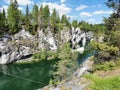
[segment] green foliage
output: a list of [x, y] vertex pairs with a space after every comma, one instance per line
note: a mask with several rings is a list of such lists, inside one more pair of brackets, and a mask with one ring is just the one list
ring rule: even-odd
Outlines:
[[84, 21], [82, 21], [79, 23], [79, 27], [83, 30], [88, 31], [92, 31], [92, 25]]
[[108, 0], [106, 4], [108, 7], [113, 9], [116, 15], [116, 17], [120, 17], [120, 0]]
[[77, 67], [76, 58], [74, 55], [74, 53], [73, 55], [69, 46], [69, 44], [66, 44], [64, 45], [60, 48], [58, 50], [58, 56], [60, 59], [58, 63], [56, 65], [56, 71], [54, 73], [54, 82], [61, 81], [67, 79], [69, 77], [70, 77], [71, 74], [75, 71]]
[[69, 24], [69, 17], [68, 19], [66, 15], [62, 15], [61, 22], [62, 24], [68, 26]]
[[59, 31], [60, 25], [60, 19], [59, 15], [56, 10], [57, 9], [54, 9], [52, 14], [51, 17], [50, 22], [54, 31], [52, 32], [57, 33]]
[[90, 31], [94, 32], [95, 35], [99, 37], [99, 36], [104, 34], [106, 29], [105, 25], [101, 24], [95, 24], [93, 25], [83, 21], [82, 20], [79, 24], [79, 26], [82, 30], [86, 31]]
[[78, 24], [77, 20], [73, 20], [72, 23], [72, 25], [75, 29], [78, 25]]
[[43, 6], [42, 4], [39, 11], [38, 20], [39, 27], [43, 26], [44, 22], [43, 24], [44, 19], [43, 18]]
[[99, 77], [93, 74], [87, 74], [89, 75], [85, 75], [85, 78], [89, 79], [93, 82], [90, 86], [91, 89], [94, 90], [120, 90], [120, 76], [116, 76], [103, 78], [104, 77]]
[[120, 50], [120, 38], [119, 40], [120, 34], [120, 30], [118, 31], [111, 31], [111, 35], [110, 33], [109, 38], [110, 44], [111, 44], [119, 48]]
[[52, 85], [53, 84], [53, 80], [51, 78], [49, 81], [49, 85]]
[[109, 62], [105, 62], [102, 64], [98, 64], [94, 66], [94, 67], [95, 72], [97, 70], [102, 70], [106, 71], [109, 70], [113, 70], [116, 66], [115, 62], [111, 61]]
[[117, 59], [117, 56], [119, 56], [119, 48], [111, 45], [109, 45], [106, 43], [102, 43], [94, 42], [95, 41], [91, 42], [91, 49], [92, 49], [96, 50], [95, 57], [95, 62], [96, 64], [100, 64], [106, 61], [111, 61]]
[[35, 4], [33, 7], [32, 13], [33, 21], [33, 25], [39, 24], [38, 23], [38, 6]]
[[30, 30], [30, 19], [29, 8], [27, 4], [26, 8], [26, 12], [25, 19], [25, 28], [26, 30]]
[[55, 28], [55, 25], [57, 21], [57, 14], [56, 9], [54, 9], [52, 14], [51, 17], [51, 23], [53, 28]]
[[50, 15], [49, 6], [47, 5], [43, 8], [43, 12], [44, 24], [46, 26], [47, 26], [51, 23], [49, 22], [50, 20]]
[[10, 31], [8, 32], [13, 33], [19, 32], [17, 31], [20, 29], [19, 22], [19, 18], [20, 20], [19, 16], [19, 12], [18, 8], [17, 1], [15, 0], [15, 2], [11, 2], [8, 8], [7, 19], [7, 20], [9, 27]]
[[33, 56], [33, 59], [42, 60], [49, 60], [57, 58], [57, 53], [56, 52], [46, 51], [41, 51], [37, 53], [36, 52]]
[[8, 31], [5, 29], [8, 29], [7, 25], [6, 16], [4, 8], [2, 12], [0, 12], [0, 36], [6, 32]]

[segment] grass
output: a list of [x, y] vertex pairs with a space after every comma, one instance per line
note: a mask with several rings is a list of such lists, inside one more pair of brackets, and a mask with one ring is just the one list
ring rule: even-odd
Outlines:
[[104, 77], [100, 77], [93, 74], [88, 74], [84, 76], [86, 78], [92, 81], [91, 85], [90, 86], [91, 89], [94, 90], [120, 90], [120, 76]]

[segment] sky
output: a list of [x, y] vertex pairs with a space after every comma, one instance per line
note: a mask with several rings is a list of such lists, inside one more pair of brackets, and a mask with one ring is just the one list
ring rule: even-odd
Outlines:
[[[54, 8], [58, 11], [58, 12], [61, 17], [64, 13], [65, 14], [69, 17], [70, 17], [71, 22], [73, 20], [84, 21], [88, 22], [92, 24], [96, 24], [103, 23], [103, 19], [109, 17], [110, 15], [113, 11], [105, 5], [105, 2], [107, 2], [107, 0], [17, 0], [17, 1], [19, 5], [19, 9], [23, 11], [24, 13], [25, 11], [26, 5], [30, 6], [29, 7], [29, 10], [32, 11], [32, 8], [34, 4], [36, 4], [40, 7], [41, 3], [43, 6], [48, 5], [49, 5], [50, 10], [51, 14]], [[0, 0], [0, 9], [3, 8], [7, 11], [8, 6], [10, 2], [10, 0]]]

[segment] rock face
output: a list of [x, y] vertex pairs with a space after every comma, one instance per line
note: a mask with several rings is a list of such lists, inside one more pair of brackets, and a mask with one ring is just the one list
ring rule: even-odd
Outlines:
[[0, 42], [0, 64], [7, 64], [11, 62], [16, 61], [31, 55], [33, 54], [32, 46], [35, 46], [33, 42], [32, 44], [33, 37], [34, 38], [30, 33], [25, 31], [26, 30], [21, 30], [19, 33], [13, 36], [11, 41], [6, 40], [5, 42], [5, 40], [1, 41]]
[[31, 49], [32, 48], [30, 48], [26, 46], [17, 46], [17, 47], [14, 45], [10, 43], [1, 43], [0, 46], [1, 57], [0, 58], [0, 64], [7, 64], [11, 62], [19, 60], [24, 57], [32, 54], [33, 53]]
[[54, 37], [49, 28], [47, 29], [48, 31], [46, 35], [43, 31], [43, 29], [38, 31], [38, 39], [39, 45], [39, 49], [46, 50], [57, 50], [57, 42]]
[[41, 50], [47, 50], [56, 51], [59, 46], [60, 45], [70, 41], [71, 43], [71, 48], [75, 50], [73, 51], [84, 51], [84, 46], [85, 48], [86, 41], [91, 39], [93, 35], [91, 32], [87, 32], [87, 33], [84, 32], [78, 28], [74, 29], [76, 28], [68, 29], [70, 28], [65, 28], [62, 30], [61, 31], [59, 35], [59, 38], [56, 38], [56, 34], [55, 36], [51, 31], [53, 31], [49, 28], [46, 28], [47, 32], [45, 34], [44, 29], [42, 29], [38, 30], [38, 32], [36, 36], [31, 35], [29, 32], [23, 29], [18, 33], [13, 36], [6, 35], [1, 39], [0, 40], [0, 64], [6, 64], [23, 59], [28, 58], [34, 53]]
[[79, 29], [81, 28], [75, 28], [77, 29], [72, 28], [72, 33], [71, 38], [70, 42], [71, 40], [71, 46], [73, 50], [73, 51], [77, 51], [78, 52], [83, 53], [85, 46], [87, 41], [90, 41], [93, 37], [93, 33], [91, 32], [85, 32], [81, 30]]

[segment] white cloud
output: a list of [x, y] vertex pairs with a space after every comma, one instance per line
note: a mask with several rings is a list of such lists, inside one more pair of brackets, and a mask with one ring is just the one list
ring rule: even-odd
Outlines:
[[104, 14], [110, 14], [114, 12], [112, 11], [108, 11], [101, 10], [93, 12], [93, 15]]
[[95, 22], [95, 19], [89, 19], [86, 21], [91, 22]]
[[23, 9], [23, 7], [18, 7], [18, 9], [22, 11]]
[[59, 2], [63, 3], [67, 0], [62, 0]]
[[99, 24], [103, 22], [93, 19], [88, 19], [87, 22], [91, 24]]
[[91, 17], [93, 15], [87, 12], [81, 12], [79, 15], [82, 17]]
[[89, 7], [85, 5], [81, 5], [74, 10], [81, 10], [86, 8]]
[[77, 16], [68, 16], [72, 19], [77, 18]]
[[[7, 14], [8, 6], [3, 6], [0, 8], [0, 12], [1, 11], [4, 9]], [[19, 10], [23, 10], [23, 7], [18, 7]]]
[[[33, 0], [17, 0], [18, 4], [21, 5], [30, 5], [34, 3]], [[9, 4], [10, 2], [10, 0], [4, 0], [5, 2]]]
[[8, 9], [8, 6], [2, 6], [1, 10], [3, 10], [4, 9], [6, 13]]
[[82, 17], [91, 17], [95, 15], [104, 14], [112, 14], [113, 12], [114, 11], [110, 11], [98, 10], [100, 11], [91, 12], [93, 13], [85, 12], [81, 12], [79, 15]]
[[64, 4], [60, 4], [48, 2], [47, 4], [47, 2], [43, 2], [42, 4], [43, 6], [48, 5], [50, 9], [51, 14], [54, 8], [55, 8], [61, 17], [63, 14], [67, 14], [71, 12], [71, 8], [70, 8]]
[[2, 12], [2, 7], [0, 7], [0, 12]]
[[104, 6], [103, 4], [97, 4], [99, 5], [94, 5], [90, 7], [92, 8], [100, 8]]

